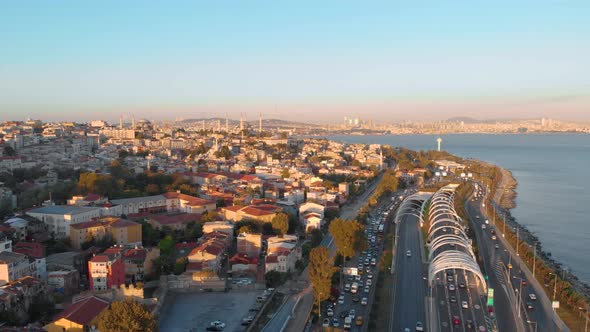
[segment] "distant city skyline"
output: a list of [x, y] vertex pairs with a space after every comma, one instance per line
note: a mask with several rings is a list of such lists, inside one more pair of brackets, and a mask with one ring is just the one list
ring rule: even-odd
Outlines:
[[115, 123], [121, 114], [135, 114], [137, 119], [172, 120], [176, 118], [240, 117], [240, 113], [247, 113], [248, 121], [256, 121], [260, 112], [266, 118], [318, 123], [337, 123], [347, 116], [382, 122], [409, 120], [435, 121], [461, 116], [483, 119], [511, 118], [526, 119], [546, 117], [561, 120], [590, 121], [590, 12], [590, 3], [585, 1], [552, 2], [524, 1], [469, 4], [444, 1], [428, 4], [382, 2], [358, 5], [343, 1], [275, 3], [256, 1], [239, 3], [197, 2], [147, 3], [139, 1], [87, 3], [66, 0], [61, 7], [49, 2], [39, 2], [33, 7], [16, 2], [0, 5], [0, 37], [3, 41], [3, 50], [0, 54], [0, 120], [23, 120], [29, 117], [50, 121], [87, 121], [101, 119]]

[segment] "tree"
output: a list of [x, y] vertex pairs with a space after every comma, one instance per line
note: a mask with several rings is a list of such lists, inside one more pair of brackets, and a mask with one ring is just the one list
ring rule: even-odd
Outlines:
[[316, 247], [320, 245], [323, 238], [323, 235], [320, 229], [314, 228], [311, 232], [311, 245], [312, 247]]
[[282, 213], [276, 213], [272, 220], [272, 226], [274, 230], [279, 236], [279, 237], [283, 237], [284, 234], [286, 234], [289, 228], [289, 218], [287, 214], [280, 212]]
[[330, 222], [329, 231], [333, 238], [339, 253], [345, 257], [353, 257], [356, 251], [362, 250], [367, 247], [366, 240], [364, 236], [362, 224], [355, 220], [349, 221], [337, 218]]
[[270, 287], [275, 288], [281, 285], [285, 282], [287, 278], [287, 275], [288, 274], [273, 270], [268, 272], [265, 275], [265, 279], [267, 287]]
[[111, 304], [109, 309], [104, 310], [99, 315], [97, 319], [97, 325], [99, 330], [105, 332], [118, 332], [122, 331], [137, 332], [153, 332], [158, 331], [158, 325], [155, 316], [150, 312], [146, 306], [130, 299], [127, 299], [123, 301], [116, 301]]
[[167, 235], [166, 237], [161, 240], [160, 239], [159, 245], [158, 245], [163, 256], [164, 255], [169, 255], [171, 252], [173, 248], [175, 243], [171, 236]]
[[328, 248], [321, 246], [314, 248], [310, 250], [308, 270], [310, 282], [311, 282], [314, 294], [314, 298], [319, 302], [326, 300], [330, 297], [331, 279], [333, 275], [338, 269], [333, 266], [333, 259], [330, 258]]
[[290, 173], [289, 169], [285, 167], [285, 169], [284, 167], [281, 173], [281, 177], [284, 178], [288, 178], [290, 177]]
[[179, 275], [185, 272], [186, 267], [188, 263], [188, 261], [186, 257], [181, 257], [176, 260], [174, 267], [174, 273], [175, 275]]

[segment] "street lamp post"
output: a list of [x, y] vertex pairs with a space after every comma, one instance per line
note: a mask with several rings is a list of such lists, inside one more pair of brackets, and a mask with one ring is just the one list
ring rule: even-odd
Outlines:
[[519, 291], [519, 295], [517, 299], [517, 306], [516, 310], [518, 311], [518, 316], [520, 319], [521, 315], [521, 311], [520, 309], [522, 301], [522, 295], [523, 297], [522, 290], [522, 284], [524, 279], [516, 276], [513, 276], [514, 279], [518, 279], [520, 284], [519, 286], [520, 290]]
[[553, 295], [553, 301], [557, 300], [556, 299], [556, 295], [557, 279], [557, 273], [552, 273], [550, 272], [549, 274], [554, 276], [555, 278], [553, 279], [555, 279]]
[[527, 323], [532, 324], [534, 324], [535, 328], [535, 332], [537, 332], [537, 322], [533, 321], [527, 320]]

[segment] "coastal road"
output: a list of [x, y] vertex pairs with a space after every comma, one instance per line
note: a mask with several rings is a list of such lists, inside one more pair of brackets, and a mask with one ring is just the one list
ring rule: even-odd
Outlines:
[[[490, 284], [495, 290], [495, 311], [500, 331], [519, 331], [524, 330], [534, 332], [536, 327], [538, 331], [569, 331], [558, 318], [551, 308], [551, 302], [541, 286], [533, 277], [531, 272], [518, 256], [510, 244], [502, 236], [502, 230], [495, 227], [492, 220], [486, 225], [486, 217], [483, 211], [483, 194], [479, 199], [471, 200], [466, 205], [466, 210], [473, 224], [478, 241], [478, 246], [483, 257], [486, 271]], [[532, 310], [526, 310], [527, 301], [533, 306]], [[537, 301], [530, 300], [530, 294], [535, 294]], [[536, 322], [536, 326], [532, 323], [526, 321]], [[525, 281], [526, 285], [521, 281]]]
[[[415, 215], [404, 214], [400, 217], [398, 238], [395, 267], [395, 289], [392, 300], [393, 306], [392, 310], [393, 314], [389, 329], [391, 332], [396, 331], [402, 331], [406, 328], [414, 329], [418, 320], [426, 326], [425, 301], [427, 282], [423, 278], [427, 276], [427, 264], [424, 264], [422, 258], [424, 254], [418, 219]], [[406, 255], [407, 251], [411, 251], [411, 257]]]

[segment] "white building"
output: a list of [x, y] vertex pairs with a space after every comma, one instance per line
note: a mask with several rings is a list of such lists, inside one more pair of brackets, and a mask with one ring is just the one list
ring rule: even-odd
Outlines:
[[102, 211], [101, 207], [87, 207], [65, 206], [47, 206], [44, 207], [33, 209], [26, 212], [27, 215], [34, 217], [42, 221], [48, 226], [48, 230], [54, 237], [59, 238], [70, 237], [70, 225], [73, 224], [89, 221], [93, 218], [101, 217]]

